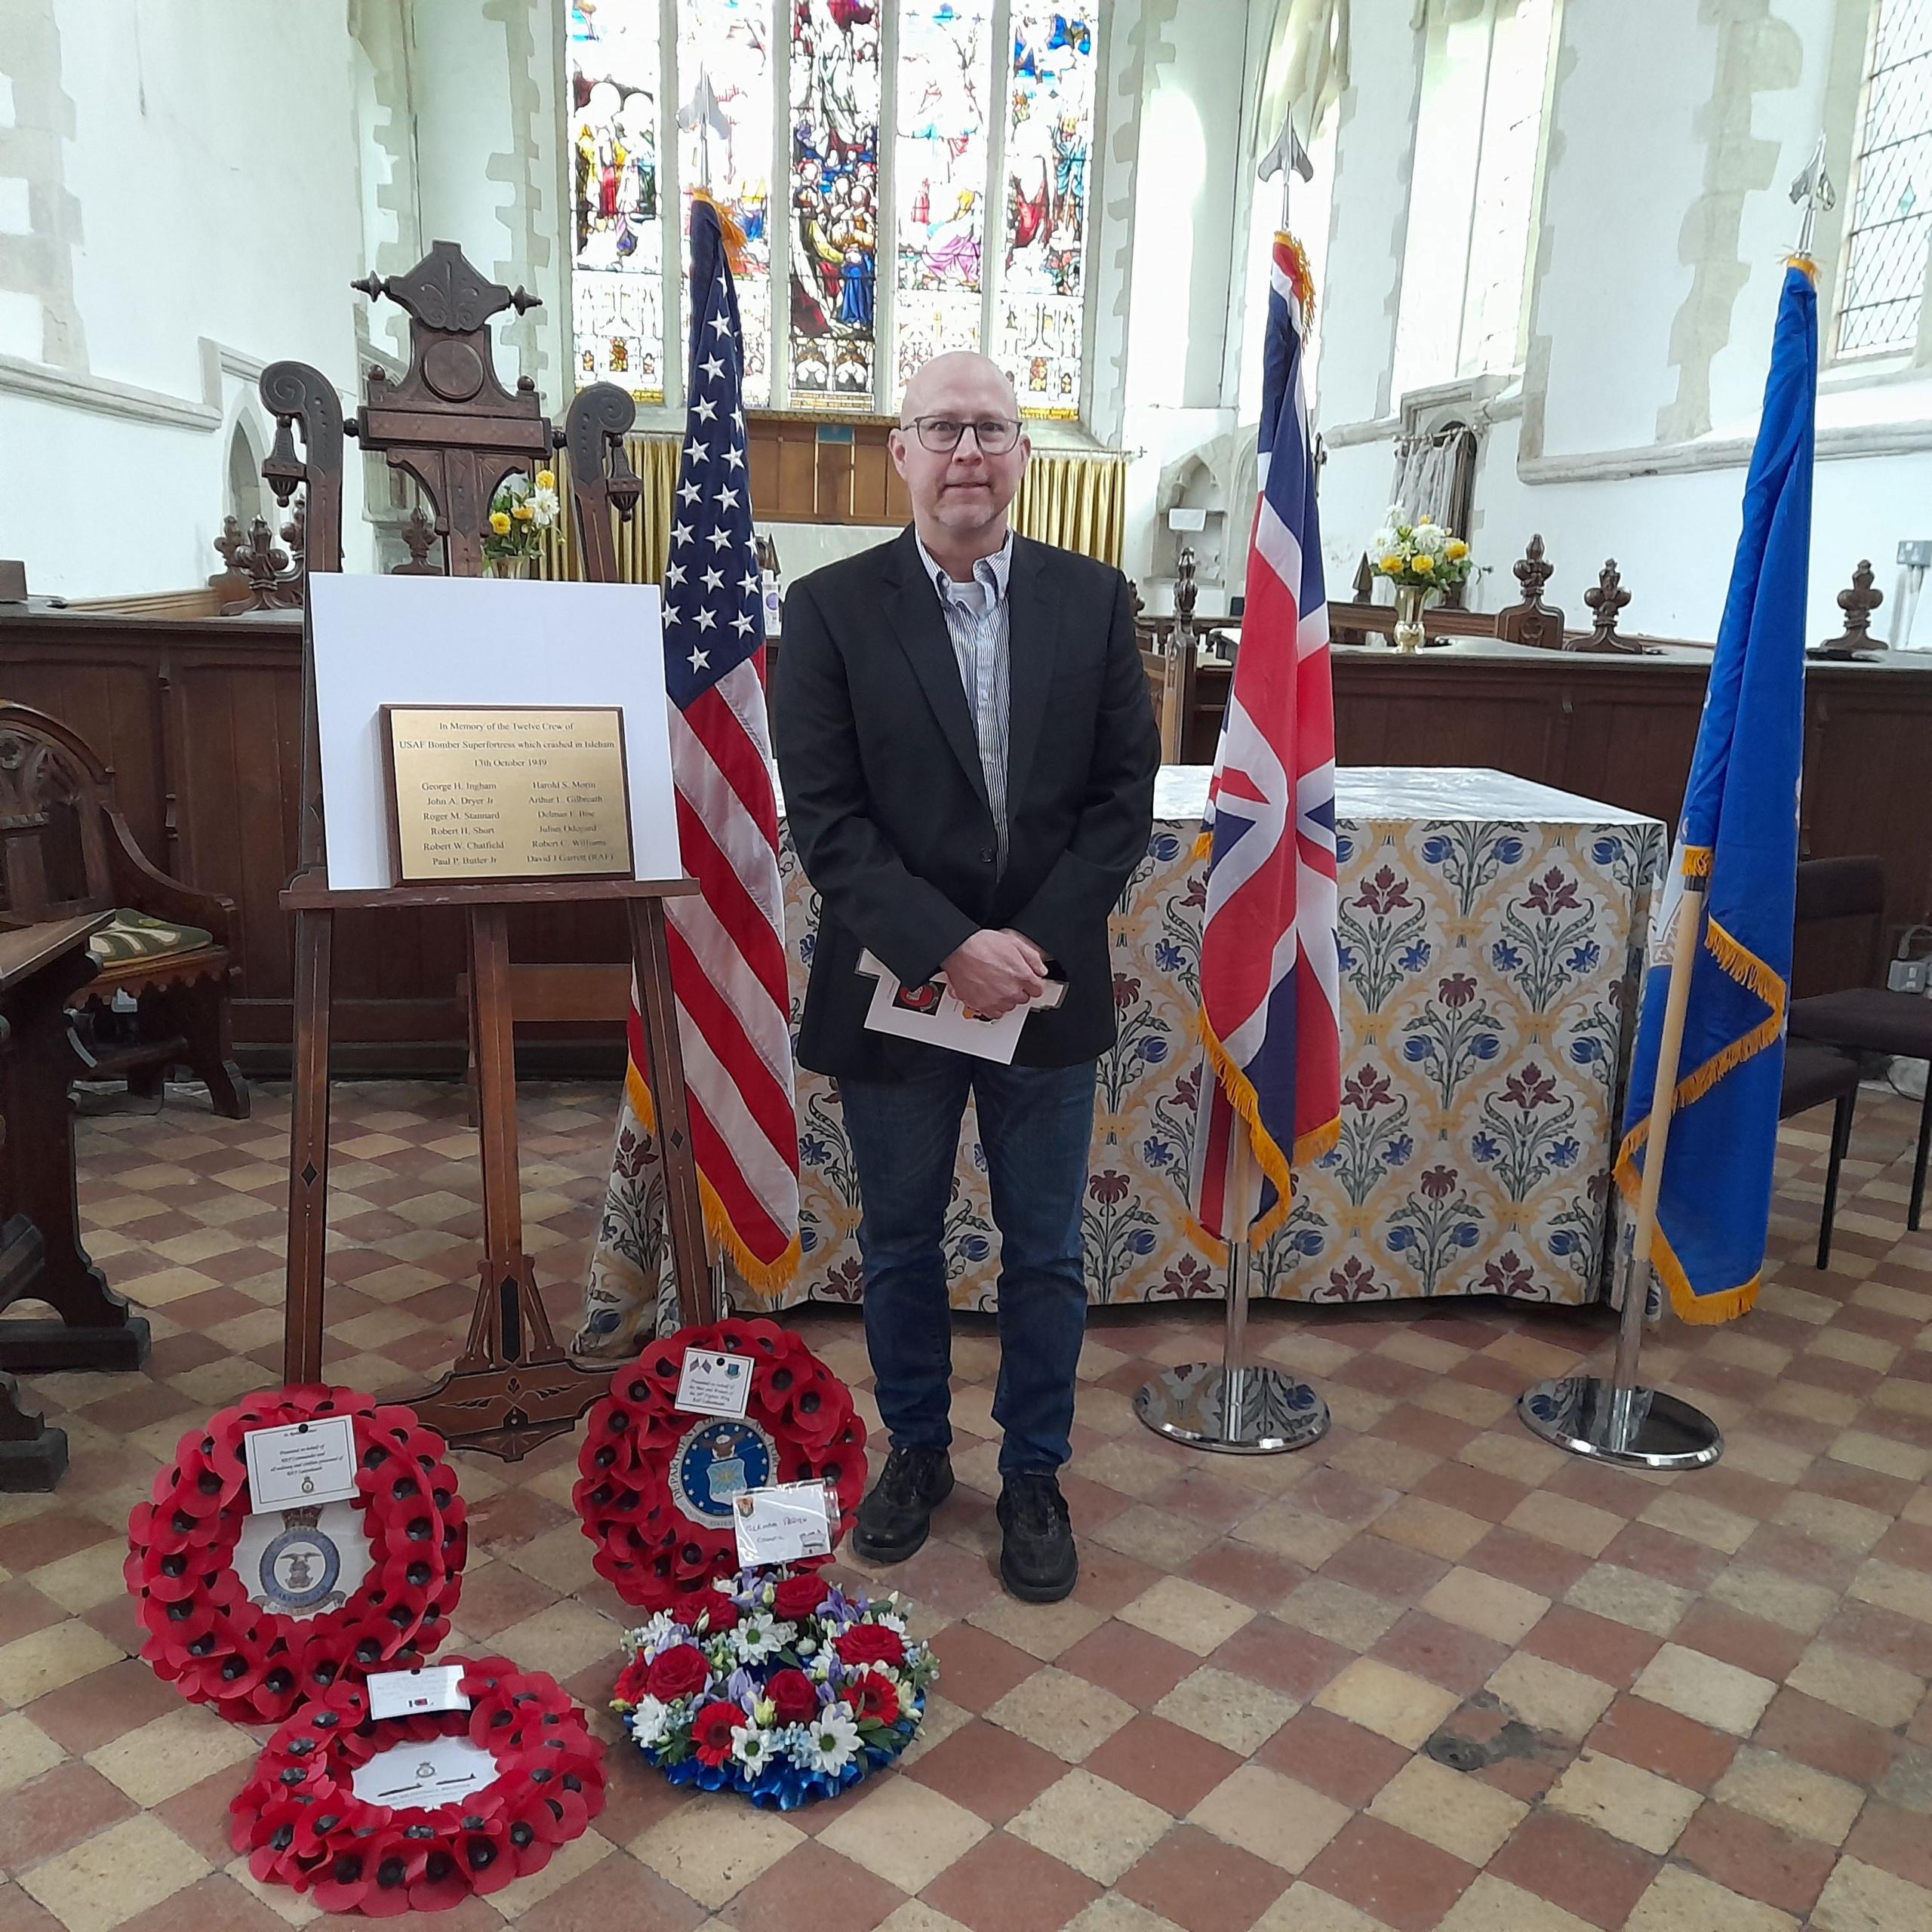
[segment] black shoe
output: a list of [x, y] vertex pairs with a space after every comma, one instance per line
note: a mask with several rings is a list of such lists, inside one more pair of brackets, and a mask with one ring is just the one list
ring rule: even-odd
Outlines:
[[892, 1449], [880, 1478], [862, 1502], [851, 1544], [855, 1553], [868, 1561], [883, 1564], [897, 1563], [912, 1556], [927, 1541], [931, 1514], [954, 1489], [954, 1477], [947, 1451], [942, 1448]]
[[1072, 1591], [1078, 1575], [1078, 1561], [1067, 1506], [1052, 1472], [1021, 1472], [1005, 1477], [996, 1511], [1003, 1534], [1000, 1569], [1004, 1586], [1013, 1596], [1031, 1603], [1050, 1603], [1063, 1599]]

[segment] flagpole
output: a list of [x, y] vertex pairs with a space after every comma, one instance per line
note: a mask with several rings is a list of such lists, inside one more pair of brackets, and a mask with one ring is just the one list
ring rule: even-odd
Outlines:
[[1134, 1398], [1135, 1413], [1146, 1426], [1174, 1441], [1215, 1452], [1244, 1454], [1278, 1454], [1307, 1447], [1326, 1435], [1331, 1423], [1327, 1405], [1316, 1390], [1284, 1368], [1248, 1361], [1246, 1343], [1250, 1254], [1247, 1235], [1259, 1206], [1262, 1180], [1246, 1124], [1238, 1118], [1233, 1122], [1226, 1194], [1230, 1238], [1226, 1275], [1226, 1323], [1221, 1363], [1194, 1363], [1165, 1371], [1142, 1387]]
[[1703, 946], [1709, 879], [1707, 875], [1684, 879], [1678, 907], [1648, 1122], [1641, 1187], [1611, 1379], [1582, 1376], [1547, 1380], [1530, 1387], [1518, 1400], [1518, 1416], [1531, 1432], [1576, 1455], [1657, 1471], [1703, 1467], [1718, 1460], [1722, 1449], [1721, 1434], [1709, 1417], [1680, 1398], [1638, 1383], [1637, 1371], [1647, 1304], [1659, 1204], [1695, 961]]

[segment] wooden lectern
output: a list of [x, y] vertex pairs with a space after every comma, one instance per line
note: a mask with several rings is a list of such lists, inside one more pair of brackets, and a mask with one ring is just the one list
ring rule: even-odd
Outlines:
[[[454, 1445], [485, 1449], [512, 1460], [574, 1423], [608, 1386], [609, 1372], [580, 1370], [556, 1343], [522, 1244], [507, 917], [512, 903], [607, 898], [625, 901], [666, 1162], [669, 1241], [685, 1320], [706, 1319], [710, 1288], [670, 975], [663, 899], [695, 889], [690, 881], [583, 880], [398, 885], [378, 891], [331, 891], [327, 878], [311, 615], [304, 611], [304, 752], [298, 866], [281, 901], [294, 915], [294, 1029], [284, 1375], [291, 1384], [321, 1379], [329, 1117], [330, 956], [334, 912], [348, 909], [441, 906], [463, 908], [466, 923], [484, 1189], [485, 1247], [475, 1312], [462, 1354], [433, 1387], [407, 1399]], [[555, 449], [565, 449], [586, 576], [616, 580], [611, 509], [628, 517], [640, 493], [623, 448], [635, 406], [614, 385], [597, 384], [577, 394], [560, 433], [545, 418], [529, 377], [506, 391], [495, 372], [488, 318], [507, 308], [526, 310], [537, 299], [487, 281], [453, 243], [440, 241], [408, 275], [352, 285], [397, 303], [411, 317], [411, 365], [398, 382], [372, 367], [355, 422], [346, 425], [334, 386], [310, 366], [285, 361], [263, 371], [260, 392], [278, 429], [263, 473], [285, 506], [299, 484], [305, 491], [308, 570], [341, 570], [343, 443], [346, 435], [414, 478], [429, 499], [451, 575], [478, 573], [484, 528], [495, 490], [512, 472], [544, 467]]]

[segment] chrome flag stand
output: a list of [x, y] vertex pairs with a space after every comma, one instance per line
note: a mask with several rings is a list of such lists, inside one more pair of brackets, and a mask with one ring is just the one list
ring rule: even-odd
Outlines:
[[1632, 1467], [1670, 1472], [1706, 1466], [1717, 1461], [1723, 1451], [1721, 1433], [1711, 1417], [1676, 1396], [1638, 1384], [1636, 1377], [1641, 1335], [1647, 1305], [1652, 1249], [1693, 970], [1703, 943], [1709, 879], [1685, 878], [1670, 971], [1650, 1118], [1651, 1124], [1612, 1378], [1579, 1375], [1535, 1383], [1518, 1399], [1518, 1415], [1532, 1433], [1574, 1454]]
[[1246, 1361], [1249, 1249], [1245, 1234], [1259, 1198], [1259, 1177], [1246, 1131], [1237, 1128], [1229, 1188], [1229, 1199], [1249, 1204], [1236, 1218], [1238, 1232], [1229, 1244], [1224, 1350], [1221, 1364], [1197, 1363], [1166, 1370], [1140, 1389], [1134, 1399], [1134, 1412], [1146, 1426], [1171, 1439], [1208, 1451], [1237, 1454], [1275, 1454], [1307, 1447], [1323, 1438], [1331, 1426], [1328, 1406], [1314, 1388], [1283, 1368]]

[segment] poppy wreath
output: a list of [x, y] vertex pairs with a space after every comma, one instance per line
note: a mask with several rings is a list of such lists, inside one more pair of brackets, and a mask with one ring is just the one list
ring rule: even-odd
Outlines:
[[743, 1571], [657, 1615], [622, 1640], [629, 1660], [619, 1676], [612, 1703], [644, 1758], [675, 1784], [739, 1792], [758, 1807], [789, 1810], [844, 1790], [898, 1758], [915, 1735], [937, 1667], [928, 1647], [909, 1638], [896, 1596], [880, 1604], [841, 1592], [821, 1575], [789, 1567]]
[[[488, 1894], [543, 1868], [558, 1846], [577, 1837], [605, 1807], [604, 1745], [589, 1733], [584, 1714], [547, 1675], [519, 1672], [506, 1659], [445, 1660], [464, 1672], [460, 1684], [472, 1708], [379, 1720], [370, 1717], [366, 1688], [344, 1679], [278, 1730], [261, 1755], [249, 1783], [232, 1802], [231, 1841], [257, 1881], [311, 1893], [323, 1911], [378, 1917], [451, 1908], [472, 1894]], [[494, 1759], [494, 1780], [446, 1804], [398, 1808], [355, 1795], [355, 1773], [392, 1746], [464, 1737]]]
[[[355, 1390], [309, 1385], [251, 1395], [182, 1437], [174, 1463], [156, 1477], [152, 1499], [131, 1512], [125, 1577], [149, 1635], [142, 1655], [189, 1701], [210, 1704], [230, 1722], [279, 1722], [304, 1701], [378, 1667], [408, 1668], [433, 1651], [448, 1633], [466, 1554], [466, 1512], [441, 1438], [405, 1406], [380, 1404]], [[368, 1546], [368, 1572], [340, 1604], [304, 1618], [253, 1602], [234, 1561], [250, 1506], [243, 1438], [252, 1431], [347, 1414], [352, 1420], [358, 1463], [355, 1508]]]
[[[846, 1386], [794, 1333], [768, 1320], [731, 1318], [685, 1329], [654, 1343], [614, 1376], [610, 1392], [590, 1413], [573, 1499], [585, 1533], [596, 1546], [592, 1564], [628, 1603], [650, 1611], [666, 1610], [738, 1571], [738, 1558], [730, 1497], [742, 1488], [824, 1478], [836, 1489], [841, 1517], [832, 1537], [834, 1548], [852, 1523], [863, 1491], [865, 1430]], [[752, 1375], [745, 1419], [680, 1414], [675, 1407], [684, 1353], [691, 1348], [743, 1355]], [[806, 1559], [806, 1568], [829, 1559]]]

